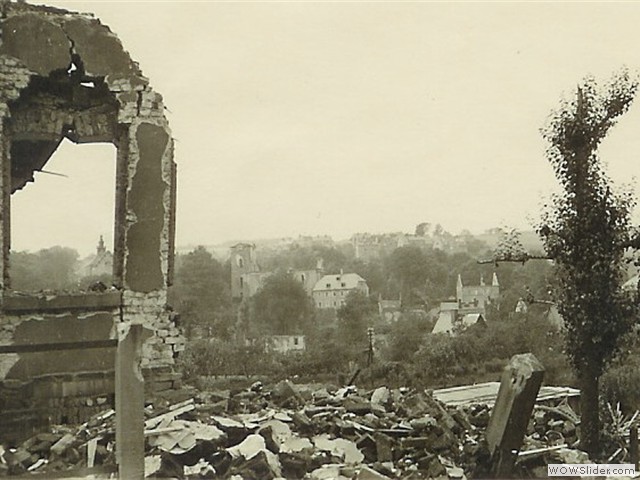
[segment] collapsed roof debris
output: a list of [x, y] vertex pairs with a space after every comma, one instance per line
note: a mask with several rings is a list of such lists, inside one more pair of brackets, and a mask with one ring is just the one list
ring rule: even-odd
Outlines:
[[[159, 397], [145, 408], [146, 477], [254, 479], [293, 478], [326, 479], [445, 478], [486, 477], [490, 457], [483, 438], [492, 407], [484, 403], [470, 403], [460, 406], [447, 405], [435, 399], [435, 394], [405, 388], [393, 389], [382, 387], [368, 391], [352, 386], [338, 389], [321, 385], [299, 385], [284, 380], [268, 389], [258, 382], [246, 389], [238, 391], [181, 392], [186, 400], [171, 404]], [[95, 465], [109, 471], [114, 469], [114, 410], [108, 410], [76, 428], [56, 427], [50, 432], [38, 434], [3, 454], [0, 460], [0, 471], [15, 474], [27, 471], [49, 472]], [[546, 462], [588, 461], [585, 454], [576, 449], [578, 417], [568, 404], [566, 396], [557, 396], [551, 404], [537, 405], [516, 465], [522, 474], [546, 476]]]

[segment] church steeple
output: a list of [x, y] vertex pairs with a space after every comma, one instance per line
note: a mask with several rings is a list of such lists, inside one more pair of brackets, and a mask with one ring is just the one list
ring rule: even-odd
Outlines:
[[101, 234], [100, 236], [97, 248], [97, 255], [101, 255], [105, 253], [106, 252], [106, 248], [104, 242], [103, 237]]

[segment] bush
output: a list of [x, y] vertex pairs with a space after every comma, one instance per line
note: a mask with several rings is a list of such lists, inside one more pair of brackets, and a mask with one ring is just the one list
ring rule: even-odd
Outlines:
[[242, 346], [214, 339], [209, 340], [198, 340], [188, 343], [186, 349], [179, 358], [178, 366], [186, 381], [193, 380], [200, 376], [239, 375], [249, 376], [254, 375], [273, 375], [282, 372], [282, 356], [274, 353], [265, 353], [261, 346]]
[[542, 362], [547, 371], [546, 383], [573, 384], [573, 376], [562, 349], [562, 336], [544, 318], [523, 315], [506, 320], [490, 322], [485, 326], [475, 325], [454, 336], [443, 334], [428, 335], [413, 358], [413, 371], [420, 371], [427, 386], [431, 387], [495, 379], [514, 354], [531, 352]]
[[189, 343], [179, 358], [178, 363], [178, 367], [186, 380], [193, 379], [200, 375], [209, 376], [225, 374], [227, 359], [231, 352], [229, 346], [219, 340], [198, 340]]
[[640, 355], [634, 352], [626, 355], [612, 366], [603, 376], [601, 380], [601, 394], [604, 401], [614, 405], [619, 401], [624, 412], [630, 413], [640, 409]]

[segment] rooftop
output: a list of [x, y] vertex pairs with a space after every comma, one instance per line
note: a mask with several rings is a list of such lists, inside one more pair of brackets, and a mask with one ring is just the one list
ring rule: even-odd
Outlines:
[[357, 288], [360, 283], [362, 282], [366, 283], [364, 279], [359, 275], [355, 273], [349, 273], [345, 274], [341, 274], [325, 275], [318, 281], [312, 291], [335, 290], [349, 290]]

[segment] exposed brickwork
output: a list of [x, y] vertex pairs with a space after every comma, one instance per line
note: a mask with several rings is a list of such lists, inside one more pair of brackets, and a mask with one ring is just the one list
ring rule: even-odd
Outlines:
[[[165, 116], [162, 96], [155, 92], [115, 35], [95, 18], [63, 10], [5, 1], [1, 3], [4, 15], [0, 19], [0, 195], [0, 266], [3, 280], [0, 301], [0, 345], [47, 342], [39, 337], [40, 325], [47, 325], [53, 334], [64, 325], [86, 325], [103, 317], [114, 328], [101, 329], [101, 337], [116, 338], [132, 323], [142, 323], [154, 333], [144, 344], [142, 365], [157, 387], [170, 387], [178, 380], [172, 370], [177, 354], [184, 349], [185, 340], [176, 324], [176, 316], [167, 305], [167, 286], [171, 284], [175, 219], [175, 167], [173, 141]], [[68, 304], [34, 298], [31, 310], [12, 311], [10, 306], [10, 267], [8, 259], [10, 248], [10, 193], [21, 188], [32, 188], [33, 172], [42, 168], [63, 138], [76, 142], [112, 142], [117, 148], [116, 208], [114, 254], [114, 282], [120, 293], [117, 304], [111, 308], [96, 302], [96, 298], [77, 296]], [[96, 360], [109, 354], [99, 350], [88, 353], [95, 357], [83, 373], [69, 366], [70, 359], [87, 352], [53, 352], [50, 358], [61, 358], [60, 362], [45, 366], [45, 353], [0, 354], [0, 405], [15, 403], [16, 418], [35, 414], [39, 422], [43, 414], [56, 421], [80, 419], [113, 391], [113, 365]], [[86, 378], [98, 375], [98, 380], [89, 382]], [[34, 381], [38, 381], [39, 389], [33, 390]], [[29, 399], [20, 403], [19, 396]]]
[[146, 341], [143, 350], [142, 367], [147, 368], [157, 368], [175, 364], [175, 355], [184, 350], [186, 340], [181, 331], [176, 325], [176, 314], [166, 308], [160, 312], [157, 307], [158, 304], [166, 305], [166, 291], [159, 291], [148, 294], [125, 291], [124, 296], [122, 315], [124, 322], [133, 321], [140, 323], [157, 334]]

